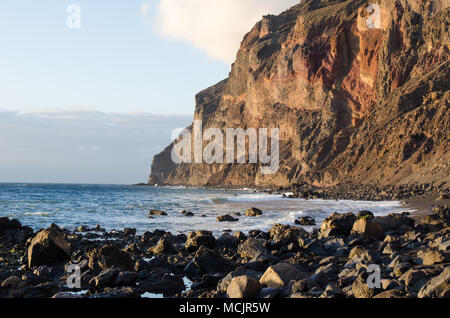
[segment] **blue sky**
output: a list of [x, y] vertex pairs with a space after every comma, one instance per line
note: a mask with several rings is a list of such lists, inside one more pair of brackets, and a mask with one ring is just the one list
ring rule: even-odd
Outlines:
[[0, 109], [19, 110], [58, 109], [92, 109], [111, 112], [132, 112], [143, 111], [158, 114], [193, 114], [195, 93], [219, 81], [227, 76], [230, 66], [224, 62], [215, 60], [186, 43], [159, 38], [144, 21], [141, 12], [142, 1], [75, 0], [81, 7], [81, 29], [69, 29], [66, 25], [66, 7], [74, 1], [48, 0], [2, 0], [0, 4], [0, 65], [2, 71], [0, 77]]
[[[136, 183], [145, 182], [149, 173], [152, 157], [170, 143], [172, 131], [191, 124], [193, 115], [195, 94], [227, 77], [241, 39], [264, 14], [280, 12], [299, 2], [296, 0], [28, 0], [1, 0], [0, 8], [0, 182]], [[67, 6], [77, 4], [81, 9], [81, 29], [67, 28]]]

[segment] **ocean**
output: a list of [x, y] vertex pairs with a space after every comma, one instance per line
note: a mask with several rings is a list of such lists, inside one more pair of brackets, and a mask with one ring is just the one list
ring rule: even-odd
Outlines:
[[[368, 210], [377, 215], [410, 211], [399, 202], [394, 201], [384, 202], [287, 199], [278, 194], [268, 194], [246, 189], [230, 191], [211, 189], [174, 187], [158, 187], [115, 185], [49, 184], [9, 184], [0, 184], [0, 216], [18, 219], [24, 225], [30, 226], [36, 230], [47, 227], [52, 223], [71, 230], [83, 225], [93, 227], [98, 224], [108, 230], [128, 228], [136, 228], [138, 233], [160, 229], [176, 234], [199, 230], [208, 230], [219, 236], [224, 230], [241, 231], [245, 233], [251, 230], [267, 230], [276, 223], [294, 225], [295, 220], [303, 216], [312, 216], [319, 225], [327, 216], [334, 212], [342, 213]], [[238, 211], [241, 215], [238, 222], [216, 223], [216, 217]], [[245, 209], [256, 207], [263, 211], [263, 216], [255, 218], [245, 217]], [[151, 210], [163, 210], [169, 215], [149, 218], [147, 213]], [[184, 210], [194, 213], [194, 217], [186, 217], [180, 213]]]

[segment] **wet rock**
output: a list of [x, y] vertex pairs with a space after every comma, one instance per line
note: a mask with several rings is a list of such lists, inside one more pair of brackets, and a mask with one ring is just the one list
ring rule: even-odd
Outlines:
[[202, 246], [207, 248], [214, 249], [216, 244], [216, 240], [212, 234], [212, 232], [206, 231], [198, 231], [194, 232], [190, 232], [188, 235], [185, 245], [185, 249], [189, 252], [194, 252], [198, 250]]
[[136, 234], [136, 229], [134, 228], [125, 228], [124, 231], [124, 235], [127, 236], [135, 236]]
[[50, 265], [57, 262], [63, 261], [68, 259], [70, 255], [70, 248], [68, 243], [65, 239], [64, 234], [57, 226], [52, 226], [49, 228], [41, 231], [33, 238], [29, 247], [28, 248], [28, 267], [30, 268], [42, 265]]
[[246, 241], [239, 245], [238, 250], [239, 255], [243, 258], [247, 257], [252, 259], [257, 257], [261, 255], [269, 255], [269, 252], [265, 245], [265, 241], [260, 239], [250, 238], [246, 240]]
[[306, 274], [300, 271], [293, 265], [285, 263], [280, 263], [269, 267], [261, 278], [260, 281], [261, 285], [273, 288], [280, 288], [284, 286], [293, 280], [300, 280], [305, 278]]
[[151, 216], [167, 216], [168, 214], [166, 212], [158, 210], [152, 210], [151, 211], [150, 210], [148, 214], [149, 218]]
[[356, 220], [356, 216], [352, 213], [343, 214], [339, 214], [335, 212], [327, 218], [324, 221], [321, 226], [321, 235], [324, 239], [330, 236], [348, 236], [353, 228], [353, 225]]
[[439, 275], [427, 281], [423, 287], [419, 290], [418, 297], [420, 298], [439, 297], [443, 296], [444, 293], [450, 289], [450, 267], [446, 267], [443, 272]]
[[181, 214], [188, 217], [193, 217], [194, 215], [194, 213], [186, 211], [182, 211]]
[[245, 213], [245, 215], [248, 217], [255, 217], [263, 215], [263, 213], [260, 209], [256, 208], [252, 208], [248, 209]]
[[253, 298], [257, 297], [261, 290], [261, 286], [258, 280], [253, 277], [249, 276], [240, 276], [232, 279], [227, 289], [227, 294], [229, 298]]
[[219, 222], [236, 222], [240, 220], [236, 218], [235, 218], [230, 215], [225, 215], [217, 217], [216, 221]]
[[302, 217], [297, 220], [295, 220], [295, 224], [305, 226], [315, 226], [316, 224], [316, 223], [315, 219], [309, 216], [305, 216], [307, 217]]
[[122, 250], [115, 245], [106, 245], [100, 248], [96, 248], [88, 253], [89, 261], [89, 267], [92, 269], [98, 267], [103, 270], [111, 268], [119, 268], [125, 270], [132, 270], [135, 264], [130, 254]]

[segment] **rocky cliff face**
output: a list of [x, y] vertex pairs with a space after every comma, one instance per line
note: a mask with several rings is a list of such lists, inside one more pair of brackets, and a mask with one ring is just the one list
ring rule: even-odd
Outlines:
[[449, 0], [370, 0], [309, 0], [297, 5], [278, 16], [265, 16], [244, 38], [228, 79], [196, 95], [195, 120], [203, 120], [203, 127], [236, 128], [280, 128], [280, 169], [276, 175], [261, 175], [257, 164], [174, 164], [171, 159], [172, 144], [154, 158], [149, 183], [203, 186], [288, 186], [293, 183], [306, 182], [316, 185], [327, 186], [343, 183], [388, 185], [417, 182], [439, 184], [450, 181], [449, 131], [450, 123], [449, 100]]

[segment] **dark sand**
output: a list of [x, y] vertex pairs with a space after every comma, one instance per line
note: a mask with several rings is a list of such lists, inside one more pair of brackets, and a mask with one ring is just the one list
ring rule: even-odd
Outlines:
[[405, 200], [405, 208], [411, 209], [416, 211], [411, 213], [411, 217], [417, 220], [421, 219], [427, 215], [433, 213], [433, 208], [437, 206], [450, 206], [450, 200], [437, 200], [431, 197], [432, 198], [416, 198]]

